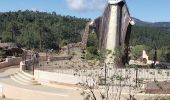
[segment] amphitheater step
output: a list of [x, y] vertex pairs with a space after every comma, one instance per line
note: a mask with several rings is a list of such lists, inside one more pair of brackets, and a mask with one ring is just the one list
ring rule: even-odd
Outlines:
[[29, 74], [24, 72], [19, 72], [10, 76], [12, 80], [13, 80], [18, 83], [24, 85], [39, 85], [41, 84], [37, 82], [32, 75]]

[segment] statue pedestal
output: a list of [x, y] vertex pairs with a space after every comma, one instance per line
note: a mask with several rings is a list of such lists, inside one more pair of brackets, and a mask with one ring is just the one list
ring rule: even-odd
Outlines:
[[20, 64], [20, 71], [22, 71], [26, 69], [26, 65], [24, 61], [21, 61]]

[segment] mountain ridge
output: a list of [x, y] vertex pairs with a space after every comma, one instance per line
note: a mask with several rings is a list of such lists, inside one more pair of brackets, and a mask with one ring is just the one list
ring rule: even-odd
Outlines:
[[161, 28], [170, 29], [170, 22], [149, 22], [143, 21], [137, 18], [133, 17], [134, 21], [135, 21], [136, 25], [148, 26], [152, 27], [156, 27]]

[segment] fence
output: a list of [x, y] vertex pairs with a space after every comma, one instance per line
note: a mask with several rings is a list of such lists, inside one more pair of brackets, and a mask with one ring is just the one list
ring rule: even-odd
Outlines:
[[170, 70], [158, 69], [144, 69], [138, 68], [140, 69], [129, 68], [125, 69], [127, 68], [122, 69], [120, 68], [109, 68], [106, 70], [106, 74], [105, 73], [105, 69], [96, 69], [92, 70], [84, 69], [64, 69], [55, 67], [55, 65], [51, 66], [52, 67], [48, 66], [49, 67], [45, 66], [48, 64], [44, 64], [45, 65], [39, 68], [36, 69], [41, 70], [54, 73], [62, 74], [66, 74], [76, 76], [80, 76], [96, 77], [105, 77], [105, 74], [108, 80], [109, 79], [114, 80], [114, 84], [119, 84], [120, 79], [119, 81], [118, 77], [122, 77], [124, 80], [123, 79], [122, 83], [127, 85], [129, 84], [134, 85], [136, 84], [136, 80], [145, 81], [152, 81], [156, 80], [161, 81], [166, 81], [170, 80]]

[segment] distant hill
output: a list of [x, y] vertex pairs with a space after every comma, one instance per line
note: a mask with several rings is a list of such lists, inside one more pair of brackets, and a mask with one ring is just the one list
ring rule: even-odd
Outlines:
[[158, 22], [151, 24], [152, 25], [150, 26], [163, 28], [170, 29], [170, 22]]
[[143, 21], [139, 19], [133, 17], [134, 21], [135, 21], [136, 25], [148, 25], [153, 23], [150, 22]]
[[[157, 48], [157, 60], [163, 62], [170, 62], [170, 22], [157, 22], [153, 23], [151, 22], [147, 22], [140, 20], [136, 18], [134, 18], [136, 25], [132, 27], [132, 29], [130, 41], [130, 47], [131, 45], [134, 49], [133, 54], [134, 52], [139, 52], [139, 54], [139, 56], [142, 51], [140, 51], [140, 52], [137, 50], [143, 49], [141, 50], [145, 49], [149, 57], [149, 59], [153, 60], [154, 56], [154, 48]], [[134, 55], [136, 55], [135, 53]]]
[[170, 29], [170, 22], [153, 22], [155, 23], [143, 21], [139, 19], [135, 18], [133, 18], [135, 21], [136, 25], [149, 26], [153, 27], [157, 27], [166, 29]]

